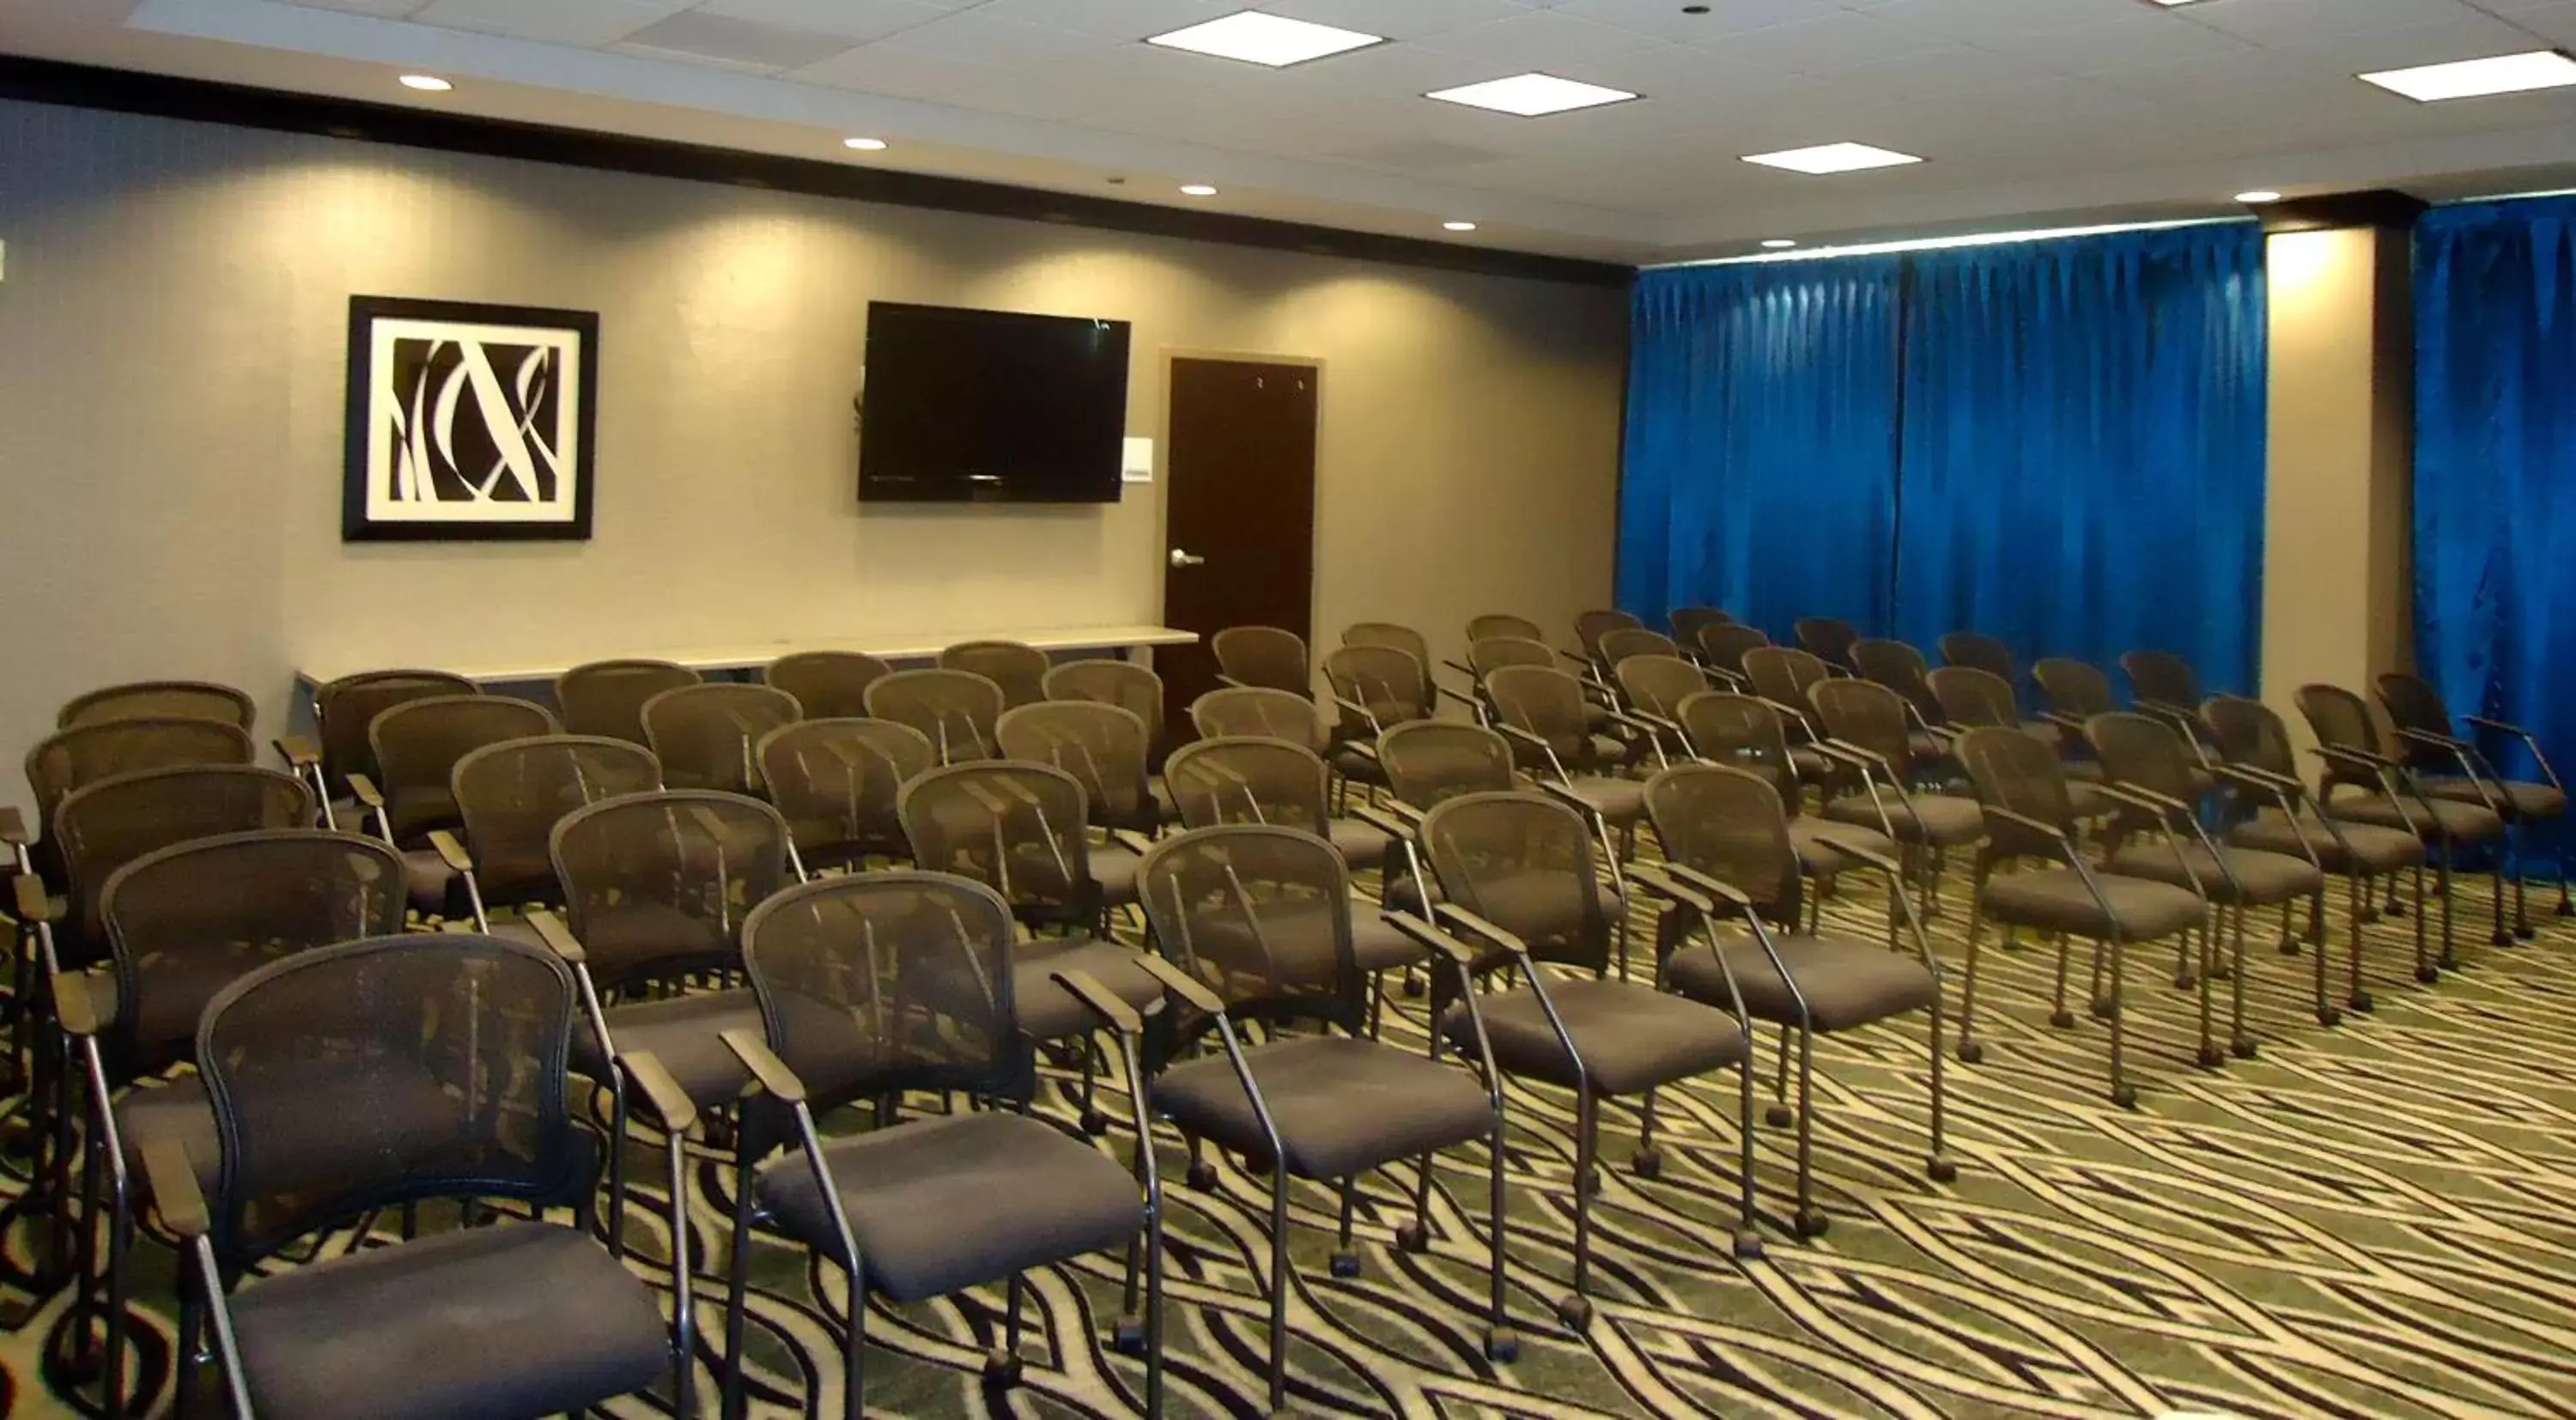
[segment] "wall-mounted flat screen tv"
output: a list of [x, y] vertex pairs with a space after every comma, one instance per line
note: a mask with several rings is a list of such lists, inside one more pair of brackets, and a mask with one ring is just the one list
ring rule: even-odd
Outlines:
[[860, 496], [863, 501], [1082, 503], [1116, 501], [1120, 494], [1131, 332], [1126, 322], [872, 301], [868, 314], [865, 379], [860, 410]]

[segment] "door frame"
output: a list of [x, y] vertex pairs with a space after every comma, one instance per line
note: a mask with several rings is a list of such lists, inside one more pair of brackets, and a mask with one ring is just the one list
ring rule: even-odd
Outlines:
[[1310, 663], [1320, 663], [1314, 626], [1320, 596], [1322, 528], [1325, 499], [1323, 474], [1326, 420], [1327, 362], [1323, 357], [1275, 354], [1216, 347], [1162, 345], [1157, 347], [1161, 402], [1158, 434], [1162, 471], [1155, 516], [1155, 624], [1168, 625], [1166, 599], [1170, 537], [1168, 529], [1173, 376], [1175, 361], [1190, 360], [1303, 367], [1315, 371], [1315, 446], [1309, 540], [1308, 627], [1290, 628], [1307, 642]]

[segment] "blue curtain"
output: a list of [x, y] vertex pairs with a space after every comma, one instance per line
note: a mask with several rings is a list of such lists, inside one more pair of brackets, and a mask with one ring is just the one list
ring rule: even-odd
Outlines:
[[1900, 264], [1894, 257], [1811, 263], [1674, 269], [1645, 273], [1635, 289], [1618, 569], [1618, 604], [1658, 623], [1672, 606], [1714, 604], [1784, 640], [1798, 615], [1835, 615], [1876, 629], [1885, 626], [1894, 521]]
[[1927, 648], [1948, 630], [1973, 629], [2005, 638], [2025, 666], [2041, 655], [2071, 655], [2110, 668], [2125, 650], [2146, 647], [2183, 653], [2211, 689], [2250, 691], [2256, 680], [2265, 467], [2264, 280], [2259, 232], [2249, 223], [2132, 232], [1921, 253], [1910, 264], [1895, 591], [1897, 635]]
[[[2525, 724], [2552, 748], [2576, 745], [2576, 701], [2566, 668], [2576, 664], [2576, 199], [2536, 199], [2435, 209], [2420, 220], [2416, 236], [2415, 636], [2418, 666], [2443, 693], [2454, 715], [2477, 714]], [[2486, 747], [2508, 774], [2533, 772], [2519, 742], [2497, 740]]]

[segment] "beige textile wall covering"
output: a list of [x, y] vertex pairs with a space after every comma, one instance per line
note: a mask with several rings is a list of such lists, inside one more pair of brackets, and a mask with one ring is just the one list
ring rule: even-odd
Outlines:
[[[14, 763], [72, 693], [115, 680], [160, 676], [225, 679], [258, 695], [264, 731], [284, 726], [295, 666], [570, 662], [592, 656], [781, 638], [1152, 622], [1160, 613], [1160, 486], [1130, 486], [1117, 506], [1003, 509], [858, 507], [852, 415], [871, 298], [1014, 309], [1132, 321], [1129, 433], [1160, 438], [1166, 350], [1322, 360], [1315, 632], [1326, 645], [1353, 619], [1410, 622], [1451, 655], [1469, 615], [1511, 609], [1558, 628], [1610, 595], [1625, 315], [1621, 292], [868, 204], [100, 112], [0, 102], [0, 483], [9, 498], [0, 536], [15, 642], [0, 687], [0, 734]], [[354, 293], [596, 310], [602, 322], [594, 541], [582, 544], [343, 545], [339, 536], [347, 300]]]

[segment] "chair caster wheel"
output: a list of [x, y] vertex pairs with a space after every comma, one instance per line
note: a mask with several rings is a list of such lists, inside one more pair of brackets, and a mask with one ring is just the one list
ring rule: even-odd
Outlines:
[[1758, 1234], [1749, 1228], [1736, 1232], [1732, 1243], [1734, 1256], [1740, 1260], [1752, 1260], [1760, 1258], [1764, 1252], [1764, 1243]]
[[1567, 1328], [1579, 1332], [1587, 1329], [1592, 1315], [1592, 1306], [1588, 1299], [1580, 1295], [1570, 1295], [1559, 1300], [1554, 1306], [1554, 1312], [1561, 1324]]
[[1793, 1220], [1793, 1231], [1800, 1239], [1810, 1239], [1822, 1236], [1829, 1230], [1829, 1219], [1820, 1210], [1804, 1209], [1798, 1212]]
[[[2173, 985], [2176, 990], [2190, 990], [2197, 984], [2197, 980], [2191, 973], [2185, 972], [2176, 975], [2173, 979]], [[2214, 973], [2212, 980], [2217, 979]]]
[[2053, 1010], [2049, 1018], [2049, 1024], [2054, 1028], [2062, 1030], [2074, 1028], [2076, 1020], [2072, 1012], [2063, 1009]]
[[2416, 969], [2415, 976], [2419, 983], [2428, 984], [2433, 984], [2438, 982], [2440, 975], [2439, 967], [2428, 965]]
[[1085, 1109], [1080, 1116], [1079, 1124], [1083, 1134], [1092, 1137], [1099, 1137], [1105, 1134], [1108, 1128], [1108, 1119], [1104, 1113], [1096, 1109]]
[[2501, 947], [2512, 945], [2515, 939], [2513, 933], [2509, 931], [2497, 931], [2490, 934], [2490, 945]]
[[1765, 1109], [1765, 1123], [1771, 1127], [1784, 1128], [1794, 1125], [1796, 1121], [1796, 1113], [1794, 1108], [1785, 1104], [1774, 1103]]
[[1217, 1183], [1217, 1170], [1212, 1163], [1202, 1160], [1190, 1164], [1185, 1175], [1186, 1186], [1194, 1191], [1204, 1192], [1213, 1191]]
[[2294, 957], [2300, 955], [2302, 951], [2302, 944], [2294, 938], [2284, 938], [2279, 945], [2279, 954], [2286, 957]]
[[2553, 914], [2561, 918], [2576, 916], [2576, 902], [2562, 899], [2556, 906]]
[[1146, 1326], [1141, 1316], [1121, 1316], [1111, 1333], [1110, 1345], [1118, 1354], [1134, 1357], [1144, 1356], [1147, 1347]]
[[2515, 929], [2514, 934], [2517, 939], [2525, 941], [2533, 940], [2536, 936], [2536, 930], [2528, 926], [2520, 926]]
[[1927, 1161], [1926, 1169], [1927, 1179], [1938, 1184], [1949, 1184], [1956, 1180], [1958, 1171], [1955, 1162], [1945, 1157], [1935, 1156]]
[[1426, 989], [1425, 983], [1417, 979], [1407, 979], [1402, 984], [1402, 995], [1409, 999], [1422, 997]]
[[2196, 1053], [2196, 1062], [2200, 1069], [2215, 1070], [2224, 1063], [2225, 1055], [2216, 1045], [2202, 1046]]
[[2259, 1043], [2251, 1036], [2240, 1036], [2231, 1041], [2230, 1048], [2235, 1058], [2249, 1060], [2258, 1057]]
[[1398, 1251], [1410, 1254], [1422, 1254], [1428, 1252], [1428, 1237], [1426, 1228], [1420, 1223], [1410, 1223], [1398, 1226], [1393, 1237]]
[[1503, 1327], [1487, 1328], [1482, 1348], [1487, 1359], [1499, 1363], [1510, 1363], [1518, 1359], [1520, 1352], [1520, 1340], [1515, 1330]]
[[2350, 997], [2347, 1003], [2347, 1008], [2356, 1013], [2368, 1014], [2375, 1010], [2375, 1000], [2368, 992], [2360, 992]]
[[1337, 1279], [1350, 1279], [1358, 1277], [1361, 1272], [1361, 1262], [1356, 1253], [1346, 1252], [1336, 1252], [1330, 1256], [1329, 1267], [1330, 1275]]
[[2392, 899], [2385, 904], [2383, 911], [2384, 915], [2393, 918], [2401, 918], [2406, 915], [2406, 907], [2400, 900]]
[[2375, 906], [2367, 906], [2360, 909], [2355, 915], [2355, 921], [2365, 925], [2375, 923], [2380, 920], [2383, 915], [2383, 910]]
[[2314, 1013], [2320, 1026], [2333, 1027], [2339, 1024], [2341, 1017], [2341, 1012], [2332, 1007], [2321, 1007]]
[[1638, 1179], [1655, 1180], [1661, 1178], [1663, 1159], [1660, 1150], [1650, 1148], [1638, 1151], [1631, 1159], [1631, 1171]]
[[2112, 1089], [2111, 1098], [2115, 1105], [2123, 1109], [2133, 1109], [2137, 1107], [2138, 1093], [2133, 1085], [2122, 1084]]
[[1018, 1356], [997, 1348], [987, 1354], [983, 1369], [983, 1379], [988, 1386], [1003, 1388], [1015, 1387], [1021, 1382], [1022, 1362]]
[[2119, 1002], [2113, 998], [2106, 996], [2095, 998], [2091, 1004], [2090, 1009], [2093, 1016], [2098, 1019], [2107, 1021], [2114, 1018], [2119, 1013]]
[[1986, 1056], [1982, 1042], [1964, 1041], [1957, 1048], [1957, 1057], [1962, 1063], [1971, 1065], [1980, 1064]]

